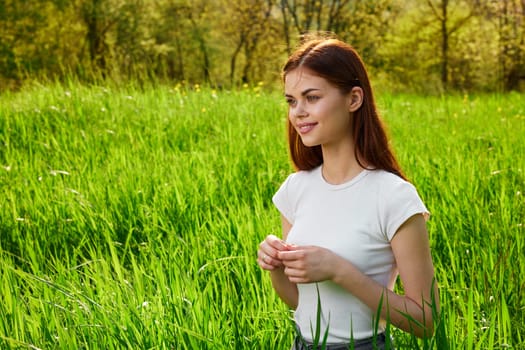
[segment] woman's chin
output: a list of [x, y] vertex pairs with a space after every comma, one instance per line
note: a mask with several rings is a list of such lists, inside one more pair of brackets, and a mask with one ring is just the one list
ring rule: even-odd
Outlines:
[[301, 138], [301, 140], [304, 146], [309, 147], [314, 147], [319, 145], [319, 142], [314, 142], [316, 141], [306, 138]]

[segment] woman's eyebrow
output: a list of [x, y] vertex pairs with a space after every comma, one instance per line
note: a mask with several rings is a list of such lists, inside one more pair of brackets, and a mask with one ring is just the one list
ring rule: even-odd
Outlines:
[[[318, 91], [321, 89], [313, 88], [308, 88], [301, 92], [301, 95], [304, 96], [313, 91]], [[294, 96], [285, 93], [284, 96], [287, 97], [292, 97]]]
[[321, 89], [314, 88], [310, 88], [305, 90], [300, 94], [303, 96], [304, 96], [313, 91], [318, 91]]

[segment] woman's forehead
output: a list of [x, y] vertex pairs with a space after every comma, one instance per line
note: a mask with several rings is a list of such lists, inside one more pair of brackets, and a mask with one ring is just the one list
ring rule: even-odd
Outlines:
[[292, 91], [298, 89], [303, 89], [308, 86], [311, 87], [321, 88], [326, 86], [329, 84], [327, 80], [310, 70], [305, 68], [297, 68], [287, 73], [285, 77], [285, 90], [288, 91], [288, 90]]

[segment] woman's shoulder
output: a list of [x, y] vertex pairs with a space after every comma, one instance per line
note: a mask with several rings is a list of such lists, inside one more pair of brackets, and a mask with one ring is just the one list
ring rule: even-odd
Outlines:
[[372, 186], [377, 189], [378, 193], [380, 193], [384, 196], [390, 195], [394, 193], [405, 192], [412, 192], [417, 191], [413, 184], [394, 173], [384, 170], [371, 170], [367, 177], [370, 186]]
[[288, 175], [288, 181], [301, 182], [305, 181], [309, 181], [318, 177], [320, 171], [320, 167], [316, 167], [316, 168], [309, 170], [299, 170]]
[[311, 170], [299, 170], [295, 172], [289, 174], [283, 183], [281, 187], [289, 190], [294, 192], [299, 191], [312, 185], [316, 182], [319, 175], [319, 167]]
[[368, 177], [373, 181], [387, 185], [391, 185], [393, 186], [401, 184], [410, 184], [410, 183], [396, 174], [393, 173], [385, 170], [379, 169], [375, 169], [373, 170], [369, 170], [369, 175]]

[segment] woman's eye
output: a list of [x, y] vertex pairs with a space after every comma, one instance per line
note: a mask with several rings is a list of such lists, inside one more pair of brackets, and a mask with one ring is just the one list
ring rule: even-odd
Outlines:
[[309, 95], [308, 94], [307, 99], [310, 102], [314, 102], [320, 99], [320, 97], [316, 95]]
[[286, 99], [286, 103], [291, 106], [293, 106], [295, 104], [295, 100], [293, 99]]

